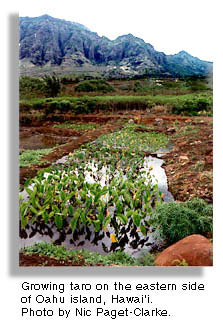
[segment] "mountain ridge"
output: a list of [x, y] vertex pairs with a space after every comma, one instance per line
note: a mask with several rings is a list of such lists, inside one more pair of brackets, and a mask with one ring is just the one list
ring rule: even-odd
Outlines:
[[83, 73], [90, 72], [97, 72], [109, 77], [126, 77], [145, 74], [150, 75], [180, 76], [212, 73], [213, 64], [193, 56], [183, 50], [176, 54], [168, 55], [162, 52], [156, 51], [150, 43], [146, 43], [143, 39], [136, 37], [130, 33], [118, 36], [116, 39], [112, 40], [104, 36], [100, 36], [83, 25], [78, 23], [52, 17], [48, 15], [44, 15], [37, 17], [19, 17], [20, 41], [19, 55], [20, 63], [20, 71], [21, 75], [37, 75], [48, 71], [49, 72], [69, 73], [78, 71]]

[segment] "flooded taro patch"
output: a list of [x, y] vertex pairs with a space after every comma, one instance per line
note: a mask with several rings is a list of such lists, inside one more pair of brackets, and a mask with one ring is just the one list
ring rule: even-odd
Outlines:
[[[55, 147], [55, 146], [63, 144], [67, 142], [67, 137], [51, 135], [41, 134], [36, 134], [34, 135], [26, 135], [20, 136], [20, 149], [26, 150], [27, 149], [31, 150], [51, 148]], [[68, 139], [75, 139], [78, 137], [72, 137]]]
[[[42, 171], [26, 185], [25, 189], [20, 195], [21, 247], [42, 241], [51, 241], [75, 249], [85, 248], [91, 251], [96, 251], [102, 254], [118, 250], [123, 250], [136, 257], [144, 250], [150, 251], [159, 248], [162, 243], [154, 231], [150, 221], [154, 208], [164, 200], [174, 200], [168, 191], [165, 173], [161, 167], [162, 161], [156, 158], [145, 156], [144, 150], [148, 152], [158, 148], [157, 140], [161, 144], [160, 134], [148, 133], [142, 135], [135, 131], [135, 126], [126, 125], [121, 131], [100, 137], [92, 143], [86, 144], [77, 149], [66, 158], [47, 169]], [[163, 146], [168, 145], [168, 138], [163, 135]], [[140, 145], [133, 145], [140, 138]], [[120, 150], [119, 143], [123, 144]], [[146, 138], [148, 147], [145, 146]]]
[[[76, 265], [83, 265], [86, 255], [84, 251], [95, 252], [99, 255], [111, 255], [123, 251], [135, 259], [141, 259], [143, 254], [152, 255], [165, 247], [165, 242], [160, 236], [159, 231], [151, 218], [155, 210], [159, 210], [159, 206], [174, 200], [183, 201], [188, 200], [188, 187], [192, 187], [196, 195], [190, 193], [191, 197], [197, 196], [200, 191], [196, 189], [197, 185], [209, 188], [211, 183], [198, 179], [211, 171], [211, 158], [209, 150], [211, 146], [211, 129], [209, 121], [197, 119], [169, 117], [162, 116], [163, 124], [157, 124], [154, 117], [144, 117], [145, 124], [141, 125], [137, 124], [108, 124], [92, 130], [70, 143], [45, 156], [50, 162], [51, 167], [40, 172], [37, 177], [25, 184], [25, 190], [22, 194], [24, 200], [20, 204], [20, 214], [24, 214], [20, 227], [20, 248], [25, 247], [21, 255], [21, 263], [40, 261], [37, 255], [29, 255], [25, 253], [41, 249], [41, 245], [31, 246], [36, 242], [49, 242], [69, 248], [78, 254]], [[144, 199], [146, 191], [152, 192], [151, 197], [150, 213], [146, 208], [147, 203]], [[182, 223], [174, 222], [171, 210], [171, 235], [176, 234], [178, 225]], [[162, 227], [166, 227], [165, 220], [157, 216], [158, 221], [162, 221]], [[180, 204], [177, 212], [185, 209], [184, 204]], [[126, 200], [127, 195], [133, 203], [129, 205]], [[151, 178], [149, 182], [145, 182], [145, 177]], [[146, 134], [147, 138], [138, 136]], [[52, 190], [44, 186], [52, 186]], [[207, 192], [211, 197], [211, 189]], [[69, 198], [73, 190], [74, 196]], [[69, 129], [54, 129], [58, 131]], [[95, 264], [101, 264], [98, 259]], [[189, 216], [193, 215], [189, 209]], [[134, 195], [137, 191], [140, 196]], [[95, 199], [97, 192], [99, 197]], [[104, 226], [106, 219], [108, 224]], [[193, 232], [197, 232], [197, 227]], [[205, 231], [200, 232], [205, 235]], [[203, 140], [198, 139], [202, 136]], [[127, 194], [123, 195], [126, 190]]]

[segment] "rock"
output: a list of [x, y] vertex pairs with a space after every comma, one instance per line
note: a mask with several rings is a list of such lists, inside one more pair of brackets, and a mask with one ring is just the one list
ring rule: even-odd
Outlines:
[[156, 118], [154, 122], [154, 124], [160, 126], [158, 125], [163, 125], [164, 121], [164, 120], [160, 118]]
[[183, 155], [178, 158], [181, 160], [189, 160], [189, 158], [185, 155]]
[[190, 266], [213, 266], [213, 248], [212, 244], [208, 239], [201, 235], [197, 234], [193, 234], [179, 241], [166, 249], [159, 254], [155, 261], [155, 266], [178, 266], [184, 263]]
[[170, 133], [175, 133], [176, 131], [174, 127], [171, 127], [167, 129], [167, 132]]

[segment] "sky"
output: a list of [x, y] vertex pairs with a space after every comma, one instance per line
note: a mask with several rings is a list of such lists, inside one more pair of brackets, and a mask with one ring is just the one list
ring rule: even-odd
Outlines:
[[215, 1], [187, 0], [120, 0], [87, 0], [77, 1], [73, 0], [55, 1], [40, 0], [35, 3], [30, 1], [19, 0], [19, 15], [34, 17], [44, 14], [48, 14], [54, 17], [77, 22], [82, 24], [89, 28], [92, 32], [97, 32], [100, 36], [104, 35], [110, 39], [114, 39], [121, 35], [130, 33], [153, 45], [156, 50], [164, 52], [166, 54], [175, 54], [182, 50], [186, 51], [192, 55], [204, 60], [214, 61], [214, 47], [215, 38], [213, 37], [215, 24]]

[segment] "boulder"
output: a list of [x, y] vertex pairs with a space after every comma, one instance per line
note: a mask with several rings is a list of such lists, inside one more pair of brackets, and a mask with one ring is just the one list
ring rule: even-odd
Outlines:
[[156, 118], [154, 121], [154, 125], [155, 125], [159, 126], [164, 124], [164, 120], [160, 118]]
[[201, 235], [197, 234], [193, 234], [181, 240], [167, 248], [159, 254], [155, 261], [155, 266], [177, 266], [181, 265], [196, 266], [213, 266], [213, 248], [212, 244], [208, 239]]

